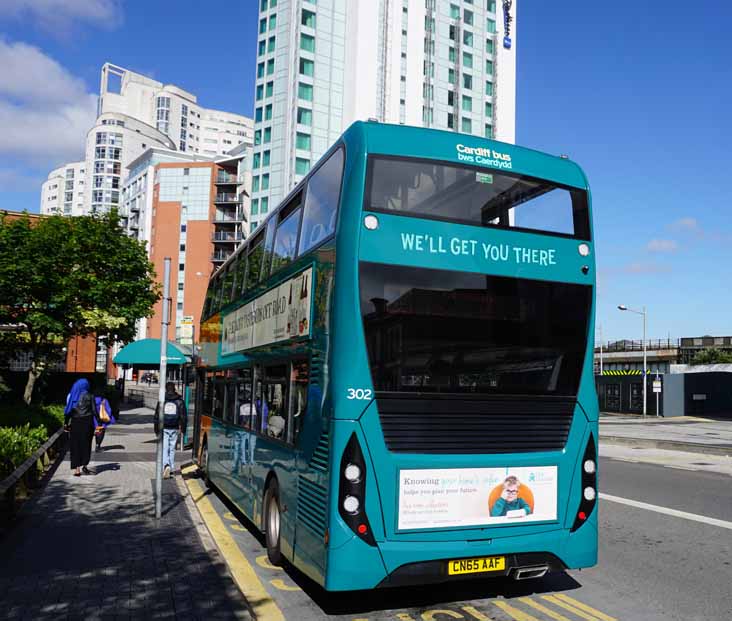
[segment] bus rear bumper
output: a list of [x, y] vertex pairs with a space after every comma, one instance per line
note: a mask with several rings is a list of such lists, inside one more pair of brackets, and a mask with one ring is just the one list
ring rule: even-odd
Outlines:
[[[330, 558], [326, 590], [350, 590], [438, 583], [506, 576], [521, 579], [540, 575], [542, 567], [551, 572], [590, 567], [597, 563], [597, 530], [596, 513], [575, 532], [563, 529], [518, 537], [508, 537], [482, 541], [378, 541], [379, 562], [370, 557], [378, 551], [355, 537]], [[449, 561], [504, 556], [506, 565], [502, 570], [450, 575], [448, 571]], [[534, 571], [518, 573], [521, 569]], [[380, 565], [383, 573], [378, 577]], [[354, 564], [353, 558], [362, 561]]]

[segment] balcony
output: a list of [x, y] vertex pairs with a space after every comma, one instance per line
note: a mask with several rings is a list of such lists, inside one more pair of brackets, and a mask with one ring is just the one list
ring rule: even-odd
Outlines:
[[211, 261], [215, 263], [222, 263], [228, 259], [231, 256], [232, 252], [214, 252], [211, 257]]
[[242, 221], [242, 213], [237, 210], [224, 211], [216, 210], [213, 221], [215, 223], [229, 223], [238, 222]]
[[227, 243], [235, 243], [239, 242], [243, 239], [243, 235], [239, 232], [215, 232], [212, 237], [212, 242]]
[[239, 182], [236, 175], [226, 174], [219, 173], [216, 178], [215, 184], [238, 184]]
[[215, 195], [214, 203], [237, 203], [238, 199], [236, 193], [220, 193]]

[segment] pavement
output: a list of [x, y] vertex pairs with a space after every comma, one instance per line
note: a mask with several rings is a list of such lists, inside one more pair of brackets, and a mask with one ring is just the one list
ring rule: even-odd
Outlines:
[[[156, 445], [152, 429], [152, 411], [146, 407], [123, 411], [119, 423], [108, 428], [103, 452], [93, 454], [91, 468], [97, 474], [73, 478], [68, 455], [57, 466], [46, 487], [22, 508], [15, 524], [0, 541], [0, 599], [3, 619], [86, 619], [125, 620], [136, 619], [252, 619], [250, 610], [207, 532], [179, 475], [163, 482], [161, 521], [154, 518], [154, 462]], [[177, 467], [189, 459], [189, 452], [177, 455]]]
[[600, 419], [600, 456], [625, 461], [651, 463], [663, 466], [689, 470], [717, 472], [732, 476], [732, 420], [685, 417], [668, 418], [610, 414], [602, 413]]

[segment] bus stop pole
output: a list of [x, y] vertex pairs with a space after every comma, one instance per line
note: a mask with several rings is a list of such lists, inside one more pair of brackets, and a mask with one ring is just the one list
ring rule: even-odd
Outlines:
[[167, 256], [164, 261], [163, 292], [161, 326], [159, 379], [158, 410], [158, 437], [156, 457], [155, 506], [155, 517], [160, 520], [162, 511], [162, 491], [163, 457], [164, 416], [163, 411], [165, 399], [165, 388], [167, 373], [167, 342], [170, 308], [169, 310], [170, 300], [170, 271], [171, 259]]

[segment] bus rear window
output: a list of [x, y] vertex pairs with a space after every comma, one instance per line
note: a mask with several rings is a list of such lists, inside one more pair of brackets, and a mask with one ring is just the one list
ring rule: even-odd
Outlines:
[[423, 160], [394, 158], [380, 156], [370, 158], [366, 209], [475, 225], [523, 229], [570, 236], [589, 241], [589, 218], [586, 192], [580, 189], [564, 187], [549, 181], [489, 169]]

